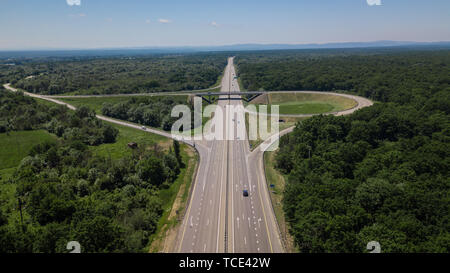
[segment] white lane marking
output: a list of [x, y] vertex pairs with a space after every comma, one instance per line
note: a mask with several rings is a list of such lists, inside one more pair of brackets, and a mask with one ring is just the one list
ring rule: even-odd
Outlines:
[[192, 229], [193, 226], [192, 217], [191, 215], [190, 222], [190, 226]]
[[247, 244], [247, 241], [245, 235], [244, 238], [244, 243]]
[[237, 217], [236, 221], [237, 219], [237, 228], [239, 228], [239, 217]]
[[261, 224], [260, 224], [262, 220], [263, 219], [259, 218], [258, 221], [259, 228], [261, 228]]
[[[207, 159], [207, 163], [206, 170], [208, 170], [210, 166], [210, 161], [211, 153], [212, 152], [208, 153]], [[206, 182], [207, 176], [206, 174], [203, 181], [203, 189], [202, 191], [204, 194]]]
[[210, 225], [209, 224], [209, 217], [207, 220], [206, 226]]
[[248, 217], [249, 229], [251, 227], [250, 222], [250, 217]]
[[203, 252], [206, 252], [206, 242], [204, 245]]
[[[234, 222], [230, 223], [232, 224], [232, 237], [230, 241], [232, 244], [232, 251], [234, 254], [235, 250], [235, 246], [234, 242], [235, 236], [235, 229]], [[231, 218], [233, 222], [234, 219], [234, 196], [232, 190], [231, 191]], [[233, 178], [234, 180], [233, 165], [233, 161], [231, 164], [231, 184], [229, 185], [233, 185], [234, 183]], [[231, 148], [231, 154], [230, 158], [234, 157], [233, 156], [233, 151]], [[233, 143], [229, 144], [232, 145], [232, 144]]]

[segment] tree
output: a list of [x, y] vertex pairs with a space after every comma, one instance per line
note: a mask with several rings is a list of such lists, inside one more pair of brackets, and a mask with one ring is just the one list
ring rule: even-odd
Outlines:
[[166, 180], [167, 176], [165, 169], [163, 165], [162, 160], [153, 155], [147, 158], [140, 161], [136, 166], [136, 170], [139, 176], [142, 180], [154, 185], [158, 186], [162, 184]]
[[182, 162], [181, 152], [180, 149], [180, 145], [179, 141], [175, 140], [173, 140], [173, 145], [175, 156], [178, 162], [178, 165], [181, 166], [182, 166], [183, 163]]

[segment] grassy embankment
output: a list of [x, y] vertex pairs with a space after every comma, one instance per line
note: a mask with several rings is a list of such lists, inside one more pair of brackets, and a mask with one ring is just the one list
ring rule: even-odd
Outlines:
[[356, 106], [357, 102], [352, 99], [340, 96], [327, 94], [299, 93], [271, 93], [265, 97], [254, 99], [254, 104], [268, 104], [268, 112], [270, 112], [271, 105], [279, 105], [279, 113], [287, 115], [294, 114], [317, 114], [335, 112], [350, 109]]
[[286, 222], [284, 213], [283, 208], [282, 199], [285, 186], [285, 181], [287, 180], [287, 176], [279, 172], [275, 167], [275, 159], [276, 151], [272, 152], [264, 152], [264, 163], [266, 178], [267, 183], [270, 190], [270, 195], [276, 217], [287, 252], [291, 253], [298, 252], [298, 249], [295, 247], [293, 237], [289, 233], [289, 223]]
[[[340, 111], [350, 109], [356, 106], [357, 102], [348, 98], [334, 95], [326, 94], [298, 93], [270, 93], [272, 94], [263, 95], [254, 99], [254, 100], [249, 103], [256, 106], [259, 111], [259, 105], [267, 105], [267, 112], [270, 113], [271, 105], [279, 105], [279, 111], [280, 115], [303, 114], [319, 114]], [[306, 117], [279, 117], [284, 121], [279, 123], [279, 130], [281, 131], [294, 125], [298, 122], [308, 118]], [[250, 144], [252, 145], [252, 149], [259, 145], [263, 141], [258, 134], [258, 140], [250, 140]], [[248, 119], [248, 113], [246, 116], [246, 121], [247, 129], [249, 124]], [[270, 130], [270, 120], [268, 117], [268, 130]]]
[[[19, 220], [19, 214], [17, 208], [17, 201], [15, 197], [15, 185], [9, 182], [9, 178], [13, 175], [16, 168], [22, 159], [27, 156], [33, 146], [46, 141], [56, 141], [57, 137], [44, 130], [36, 130], [32, 131], [14, 132], [0, 134], [0, 208], [4, 211], [6, 215], [10, 215], [9, 223], [17, 223]], [[183, 212], [186, 203], [192, 179], [198, 160], [198, 156], [189, 146], [182, 144], [181, 150], [184, 166], [181, 170], [180, 174], [174, 183], [170, 187], [159, 192], [162, 201], [164, 212], [158, 223], [157, 232], [151, 236], [151, 241], [164, 238], [168, 230], [176, 226], [178, 222], [178, 218], [173, 217], [172, 212], [176, 206], [175, 211]], [[93, 154], [113, 159], [118, 159], [131, 154], [131, 149], [126, 145], [130, 142], [135, 142], [142, 146], [152, 146], [157, 144], [166, 150], [170, 148], [172, 144], [171, 140], [161, 136], [119, 125], [111, 123], [111, 125], [119, 130], [119, 134], [115, 143], [89, 147]], [[99, 108], [97, 101], [91, 101], [89, 106], [98, 111]], [[30, 221], [29, 217], [24, 210], [24, 221]], [[52, 105], [52, 103], [39, 100], [39, 102], [48, 105]], [[155, 251], [160, 251], [157, 247]]]

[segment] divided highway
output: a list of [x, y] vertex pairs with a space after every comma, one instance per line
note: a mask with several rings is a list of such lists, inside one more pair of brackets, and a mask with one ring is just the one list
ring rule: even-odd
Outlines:
[[[242, 253], [261, 253], [284, 252], [279, 230], [272, 206], [266, 181], [263, 163], [264, 150], [259, 147], [250, 152], [245, 125], [245, 118], [232, 115], [225, 109], [231, 106], [243, 106], [239, 95], [232, 95], [230, 100], [224, 94], [218, 102], [217, 107], [221, 108], [224, 116], [216, 115], [213, 119], [222, 119], [223, 124], [227, 124], [224, 129], [223, 139], [227, 139], [226, 135], [231, 131], [235, 136], [230, 140], [184, 140], [160, 130], [148, 128], [147, 132], [156, 134], [171, 138], [178, 139], [196, 148], [200, 156], [200, 161], [187, 209], [178, 233], [173, 252]], [[240, 92], [233, 62], [233, 58], [229, 58], [221, 85], [221, 92]], [[75, 107], [57, 99], [67, 97], [90, 97], [88, 96], [47, 96], [24, 92], [25, 95], [42, 99], [66, 106], [74, 111]], [[358, 104], [355, 108], [332, 114], [337, 115], [349, 114], [361, 108], [372, 105], [370, 100], [356, 96], [332, 93], [338, 95], [350, 97], [356, 100]], [[142, 129], [139, 125], [106, 117], [101, 115], [96, 115], [99, 119], [137, 129]], [[14, 92], [18, 91], [9, 84], [4, 84], [5, 88]], [[280, 136], [293, 131], [292, 127], [279, 133]], [[272, 143], [277, 140], [273, 139], [265, 140], [265, 144]], [[248, 191], [248, 196], [243, 195], [244, 190]], [[305, 92], [303, 91], [287, 91], [291, 92]]]
[[[227, 111], [227, 105], [237, 106], [242, 104], [238, 96], [231, 96], [231, 100], [227, 100], [228, 96], [221, 96], [217, 106], [223, 109], [223, 124], [228, 124], [224, 129], [224, 138], [229, 133], [226, 128], [235, 133], [234, 140], [222, 140], [200, 141], [207, 149], [206, 154], [201, 155], [199, 170], [190, 201], [178, 238], [178, 252], [235, 252], [258, 253], [283, 252], [282, 246], [277, 225], [266, 187], [264, 172], [260, 173], [260, 168], [256, 168], [250, 157], [249, 143], [246, 135], [245, 120], [233, 115]], [[222, 82], [222, 92], [240, 92], [233, 63], [233, 58], [229, 58]], [[248, 190], [249, 196], [243, 196], [243, 190]]]

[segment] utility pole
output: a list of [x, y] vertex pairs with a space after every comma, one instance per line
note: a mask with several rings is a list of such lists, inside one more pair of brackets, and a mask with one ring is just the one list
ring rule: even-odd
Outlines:
[[20, 215], [21, 223], [21, 228], [23, 233], [25, 232], [23, 222], [22, 206], [22, 202], [19, 196], [18, 198], [18, 202]]

